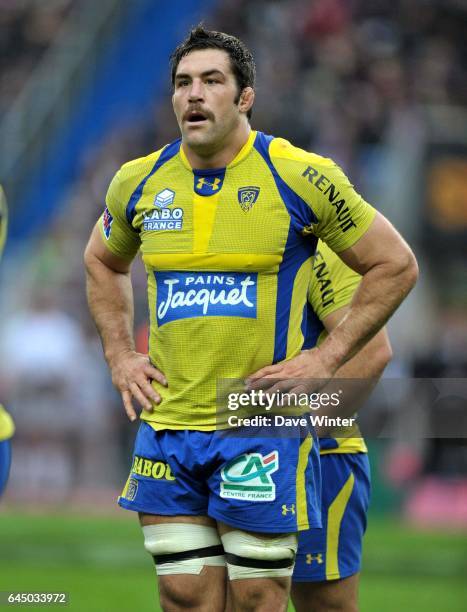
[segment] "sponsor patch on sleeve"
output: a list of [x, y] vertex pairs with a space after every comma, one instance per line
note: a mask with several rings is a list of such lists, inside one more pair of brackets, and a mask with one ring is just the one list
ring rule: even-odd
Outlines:
[[107, 240], [109, 240], [111, 233], [111, 227], [113, 222], [113, 218], [107, 206], [106, 206], [104, 210], [103, 217], [102, 216], [103, 231], [105, 236]]

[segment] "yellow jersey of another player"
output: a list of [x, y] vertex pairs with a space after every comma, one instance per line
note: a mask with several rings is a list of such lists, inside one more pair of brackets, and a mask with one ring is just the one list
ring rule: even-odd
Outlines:
[[[328, 334], [322, 322], [326, 316], [349, 304], [362, 277], [348, 267], [326, 244], [320, 241], [313, 261], [312, 278], [309, 289], [308, 298], [311, 308], [308, 313], [307, 332], [304, 345], [307, 349], [320, 344]], [[357, 425], [350, 428], [342, 429], [343, 437], [339, 438], [320, 438], [320, 454], [368, 452]]]
[[[6, 199], [2, 188], [0, 185], [0, 260], [1, 258], [6, 240], [7, 226], [7, 214]], [[14, 424], [9, 414], [8, 414], [0, 403], [0, 441], [10, 438], [14, 432]]]
[[246, 143], [232, 162], [226, 168], [199, 170], [191, 168], [179, 140], [148, 156], [123, 165], [109, 187], [104, 212], [98, 224], [104, 242], [112, 253], [131, 260], [140, 248], [147, 273], [150, 320], [149, 353], [152, 363], [164, 373], [168, 381], [168, 388], [153, 383], [162, 397], [161, 404], [142, 416], [153, 428], [212, 430], [216, 425], [216, 382], [222, 379], [243, 379], [260, 367], [299, 355], [304, 339], [307, 297], [313, 256], [319, 236], [337, 252], [352, 246], [367, 230], [375, 215], [374, 209], [357, 194], [343, 172], [332, 160], [298, 149], [285, 140], [252, 131]]
[[0, 442], [1, 442], [10, 438], [13, 436], [15, 429], [13, 421], [11, 417], [0, 403]]

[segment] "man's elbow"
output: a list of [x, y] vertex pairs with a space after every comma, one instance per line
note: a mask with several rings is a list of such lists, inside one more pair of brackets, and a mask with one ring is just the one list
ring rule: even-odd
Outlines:
[[403, 253], [397, 260], [397, 271], [400, 281], [400, 285], [406, 295], [409, 293], [415, 285], [419, 276], [419, 267], [415, 256], [412, 250], [407, 245]]
[[413, 252], [410, 249], [410, 257], [408, 265], [408, 273], [410, 284], [411, 282], [410, 288], [414, 287], [419, 277], [419, 268], [417, 260]]
[[368, 345], [368, 357], [376, 371], [382, 373], [393, 357], [393, 352], [390, 341], [387, 334], [386, 328], [382, 328], [370, 342]]
[[378, 364], [382, 371], [385, 369], [392, 359], [393, 355], [393, 351], [389, 341], [388, 341], [383, 344], [379, 348], [375, 356], [375, 360]]
[[84, 250], [83, 259], [85, 269], [89, 274], [97, 262], [97, 258], [90, 244], [89, 242]]

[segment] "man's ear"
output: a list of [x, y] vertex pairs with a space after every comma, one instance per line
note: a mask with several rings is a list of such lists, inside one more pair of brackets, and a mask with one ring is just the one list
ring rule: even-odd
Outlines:
[[254, 102], [255, 96], [255, 90], [251, 87], [247, 87], [243, 89], [240, 95], [239, 105], [239, 109], [241, 112], [246, 113], [252, 108]]

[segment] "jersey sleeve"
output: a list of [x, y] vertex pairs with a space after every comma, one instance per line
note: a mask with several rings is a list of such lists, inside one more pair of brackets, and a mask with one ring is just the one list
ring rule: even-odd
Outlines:
[[112, 253], [124, 259], [130, 260], [134, 258], [140, 246], [140, 238], [139, 234], [128, 221], [126, 215], [126, 199], [122, 197], [122, 189], [120, 175], [121, 171], [118, 171], [115, 175], [110, 184], [106, 197], [106, 205], [102, 214], [98, 222], [98, 226], [104, 243]]
[[308, 300], [317, 316], [322, 322], [325, 317], [350, 303], [362, 277], [350, 268], [324, 243], [320, 241], [314, 259], [311, 280], [308, 293]]
[[310, 166], [305, 170], [307, 179], [313, 189], [313, 194], [311, 198], [311, 205], [315, 210], [318, 222], [313, 229], [316, 235], [338, 253], [350, 247], [358, 241], [368, 229], [374, 219], [376, 212], [374, 208], [364, 200], [360, 194], [356, 191], [340, 167], [330, 160], [330, 164], [321, 169]]
[[314, 234], [330, 246], [334, 252], [340, 252], [350, 247], [358, 241], [369, 228], [376, 214], [376, 210], [359, 195], [340, 167], [332, 160], [294, 147], [286, 141], [278, 138], [273, 140], [270, 146], [271, 157], [277, 170], [282, 178], [310, 209], [310, 223], [303, 228], [304, 233]]

